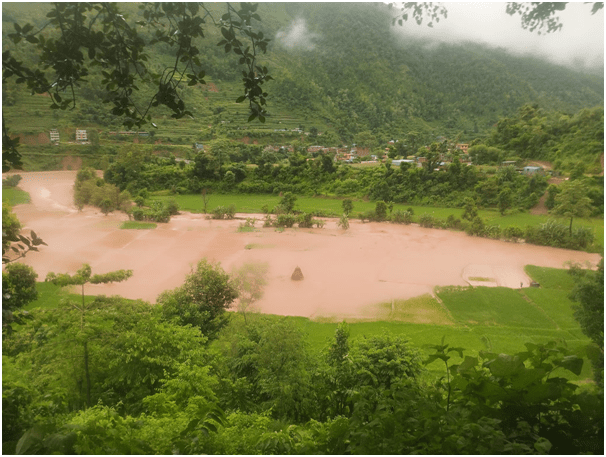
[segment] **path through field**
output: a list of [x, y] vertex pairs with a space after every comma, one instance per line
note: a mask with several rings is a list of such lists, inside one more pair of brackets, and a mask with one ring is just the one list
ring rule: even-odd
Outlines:
[[[207, 220], [204, 215], [184, 213], [152, 230], [120, 230], [119, 225], [128, 218], [118, 213], [105, 216], [91, 206], [79, 213], [73, 205], [72, 188], [76, 171], [22, 173], [19, 187], [31, 194], [31, 203], [17, 206], [13, 209], [26, 229], [32, 229], [49, 244], [23, 260], [35, 269], [42, 281], [49, 271], [74, 273], [83, 263], [90, 263], [94, 274], [120, 269], [133, 269], [134, 276], [125, 283], [87, 287], [87, 294], [117, 295], [154, 302], [160, 292], [180, 285], [191, 268], [202, 258], [220, 262], [227, 271], [246, 262], [268, 262], [269, 275], [264, 297], [258, 304], [259, 310], [266, 313], [312, 317], [367, 317], [369, 305], [394, 299], [405, 299], [432, 292], [435, 286], [458, 285], [494, 285], [516, 288], [530, 285], [523, 269], [526, 264], [560, 268], [566, 261], [598, 263], [600, 256], [595, 254], [470, 237], [463, 233], [384, 223], [365, 223], [350, 221], [350, 230], [344, 231], [338, 228], [336, 219], [328, 219], [324, 229], [287, 229], [280, 233], [257, 222], [258, 232], [238, 233], [239, 220], [225, 221]], [[297, 265], [301, 268], [305, 280], [297, 282], [289, 279]]]

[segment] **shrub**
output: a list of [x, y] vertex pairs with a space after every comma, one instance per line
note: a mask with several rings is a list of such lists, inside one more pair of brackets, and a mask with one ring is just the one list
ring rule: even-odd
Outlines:
[[145, 218], [145, 212], [142, 208], [138, 207], [135, 207], [131, 209], [131, 214], [134, 220], [137, 221], [143, 221]]
[[483, 236], [493, 239], [500, 239], [501, 234], [501, 230], [500, 226], [496, 225], [490, 225], [492, 226], [487, 226], [485, 227]]
[[549, 220], [537, 227], [526, 227], [525, 235], [526, 242], [534, 244], [571, 249], [585, 249], [593, 242], [594, 238], [593, 231], [587, 227], [579, 227], [573, 230], [571, 235], [567, 224], [561, 224], [554, 220]]
[[573, 230], [571, 238], [571, 243], [569, 247], [573, 249], [584, 249], [593, 243], [594, 239], [594, 235], [592, 229], [588, 227], [579, 227]]
[[211, 212], [212, 215], [212, 219], [218, 219], [216, 220], [227, 219], [234, 219], [236, 210], [235, 205], [231, 204], [229, 207], [219, 206], [215, 207]]
[[139, 208], [145, 205], [145, 199], [141, 196], [139, 195], [134, 198], [134, 202]]
[[353, 209], [353, 203], [351, 199], [344, 199], [342, 202], [342, 206], [344, 214], [347, 216], [349, 216], [349, 215]]
[[343, 229], [346, 230], [349, 228], [349, 220], [346, 214], [343, 214], [340, 219], [338, 223], [338, 226]]
[[16, 187], [22, 178], [19, 174], [15, 174], [15, 175], [8, 176], [8, 177], [2, 180], [2, 186], [5, 187], [12, 188]]
[[376, 211], [370, 210], [367, 211], [362, 213], [360, 213], [359, 217], [362, 222], [363, 222], [366, 220], [370, 221], [374, 221], [377, 220], [375, 212]]
[[446, 227], [452, 229], [461, 230], [462, 228], [462, 223], [460, 219], [451, 214], [447, 218], [445, 223]]
[[296, 218], [294, 215], [290, 214], [280, 214], [275, 221], [275, 226], [278, 227], [282, 227], [291, 228], [294, 224], [296, 222]]
[[413, 222], [412, 215], [413, 215], [410, 211], [406, 211], [396, 210], [392, 215], [391, 220], [393, 223], [397, 223], [409, 225]]
[[285, 212], [290, 213], [294, 211], [294, 208], [297, 198], [298, 197], [290, 192], [285, 192], [279, 203], [279, 205], [283, 207]]
[[162, 210], [152, 212], [150, 215], [148, 220], [155, 221], [153, 222], [168, 223], [170, 220], [170, 215], [168, 211], [168, 210], [163, 208]]
[[312, 228], [313, 226], [313, 214], [309, 213], [301, 213], [303, 214], [298, 215], [296, 219], [299, 227], [302, 228]]
[[432, 214], [427, 213], [423, 213], [419, 218], [419, 223], [421, 227], [428, 228], [432, 228], [437, 225], [438, 221], [436, 219]]
[[168, 212], [171, 216], [179, 213], [179, 207], [178, 203], [174, 200], [173, 201], [172, 199], [167, 202], [166, 202], [165, 206]]
[[517, 227], [506, 227], [503, 231], [503, 237], [508, 240], [511, 240], [516, 241], [519, 239], [524, 237], [524, 232], [521, 228]]
[[475, 216], [474, 218], [465, 230], [468, 235], [475, 236], [483, 236], [485, 228], [483, 220], [478, 216]]
[[386, 219], [387, 217], [387, 204], [383, 201], [379, 201], [376, 203], [375, 210], [375, 217], [377, 221], [382, 221]]

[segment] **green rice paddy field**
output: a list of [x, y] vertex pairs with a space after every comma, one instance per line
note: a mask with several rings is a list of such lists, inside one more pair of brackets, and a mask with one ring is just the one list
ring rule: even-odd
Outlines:
[[[270, 210], [279, 204], [280, 197], [266, 194], [211, 194], [206, 211], [211, 212], [215, 207], [235, 205], [237, 213], [263, 213], [262, 207], [267, 206]], [[549, 220], [552, 216], [544, 215], [535, 215], [525, 212], [513, 213], [502, 216], [495, 208], [494, 210], [479, 210], [478, 213], [487, 225], [499, 225], [502, 229], [513, 226], [523, 228], [527, 226], [537, 226]], [[324, 215], [338, 217], [342, 214], [342, 199], [325, 197], [314, 197], [298, 196], [295, 207], [297, 210], [308, 213], [318, 211], [322, 211]], [[175, 200], [181, 210], [196, 213], [203, 213], [204, 207], [201, 195], [167, 195], [167, 191], [154, 195], [152, 199], [167, 200]], [[428, 213], [443, 221], [450, 215], [460, 219], [464, 209], [457, 208], [423, 207], [404, 204], [394, 204], [393, 211], [413, 208], [415, 221], [421, 214]], [[589, 247], [588, 251], [602, 253], [604, 249], [604, 218], [590, 218], [580, 219], [576, 218], [572, 226], [586, 226], [592, 228], [595, 239], [594, 243]], [[376, 204], [372, 202], [353, 200], [354, 208], [351, 217], [355, 217], [362, 213], [374, 209]]]
[[[375, 316], [360, 320], [349, 320], [351, 338], [361, 338], [384, 334], [404, 336], [426, 356], [429, 352], [428, 346], [439, 344], [442, 337], [453, 347], [464, 347], [467, 355], [476, 355], [483, 350], [511, 354], [525, 350], [524, 343], [544, 343], [554, 340], [564, 344], [572, 351], [586, 360], [579, 377], [563, 370], [558, 375], [574, 380], [591, 379], [591, 366], [585, 355], [591, 340], [584, 336], [573, 315], [573, 304], [568, 297], [573, 285], [572, 279], [565, 270], [528, 266], [525, 270], [533, 279], [541, 284], [540, 288], [515, 289], [480, 287], [448, 287], [435, 290], [437, 299], [429, 295], [392, 303], [379, 303], [374, 308]], [[273, 319], [289, 319], [302, 330], [311, 351], [319, 353], [331, 342], [338, 323], [337, 319], [312, 320], [301, 317], [272, 316]], [[80, 296], [69, 293], [49, 283], [38, 283], [40, 298], [27, 306], [28, 311], [38, 307], [55, 308], [63, 297], [80, 301]], [[428, 366], [429, 375], [439, 375], [444, 369], [438, 362]], [[420, 312], [431, 321], [424, 323], [416, 323], [415, 318]], [[457, 355], [453, 355], [453, 363], [460, 362]], [[254, 319], [254, 315], [249, 314], [248, 319]], [[234, 319], [240, 319], [240, 315], [234, 315]]]

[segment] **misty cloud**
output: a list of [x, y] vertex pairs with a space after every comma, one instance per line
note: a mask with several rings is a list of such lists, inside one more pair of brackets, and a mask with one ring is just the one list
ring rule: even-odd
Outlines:
[[510, 16], [505, 12], [506, 4], [489, 2], [457, 3], [446, 2], [444, 6], [448, 9], [448, 18], [442, 20], [431, 28], [424, 25], [418, 26], [411, 19], [401, 27], [397, 26], [392, 28], [393, 33], [403, 38], [417, 38], [432, 42], [461, 43], [470, 41], [504, 49], [513, 54], [537, 56], [554, 63], [580, 69], [604, 68], [604, 14], [602, 9], [594, 15], [591, 14], [591, 5], [579, 3], [570, 3], [558, 15], [563, 26], [560, 32], [542, 35], [522, 29], [519, 16]]
[[318, 38], [318, 35], [310, 32], [307, 29], [306, 23], [304, 19], [299, 18], [299, 19], [294, 20], [286, 31], [279, 31], [276, 35], [276, 42], [289, 49], [296, 49], [313, 50], [315, 46], [314, 40]]

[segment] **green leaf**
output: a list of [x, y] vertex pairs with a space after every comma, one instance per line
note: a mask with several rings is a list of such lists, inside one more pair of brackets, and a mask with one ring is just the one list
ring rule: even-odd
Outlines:
[[438, 359], [442, 360], [445, 362], [450, 359], [450, 357], [444, 354], [431, 354], [428, 358], [424, 363], [426, 365], [427, 365], [433, 362]]
[[477, 366], [478, 362], [478, 361], [477, 357], [466, 356], [464, 361], [458, 367], [457, 371], [460, 373], [466, 371], [467, 371], [476, 366]]
[[554, 364], [558, 366], [566, 369], [570, 371], [576, 375], [580, 375], [582, 370], [583, 364], [583, 359], [578, 357], [575, 355], [565, 356], [562, 360], [554, 360]]
[[534, 444], [534, 448], [536, 449], [539, 454], [549, 454], [552, 444], [546, 438], [542, 437], [540, 437]]
[[517, 356], [512, 356], [504, 354], [500, 354], [497, 358], [485, 364], [490, 370], [493, 375], [499, 377], [507, 377], [511, 376], [521, 369], [524, 368], [523, 364]]
[[512, 381], [512, 387], [515, 389], [522, 389], [540, 380], [544, 377], [547, 372], [541, 368], [535, 368], [531, 369], [525, 369], [520, 372], [516, 375]]

